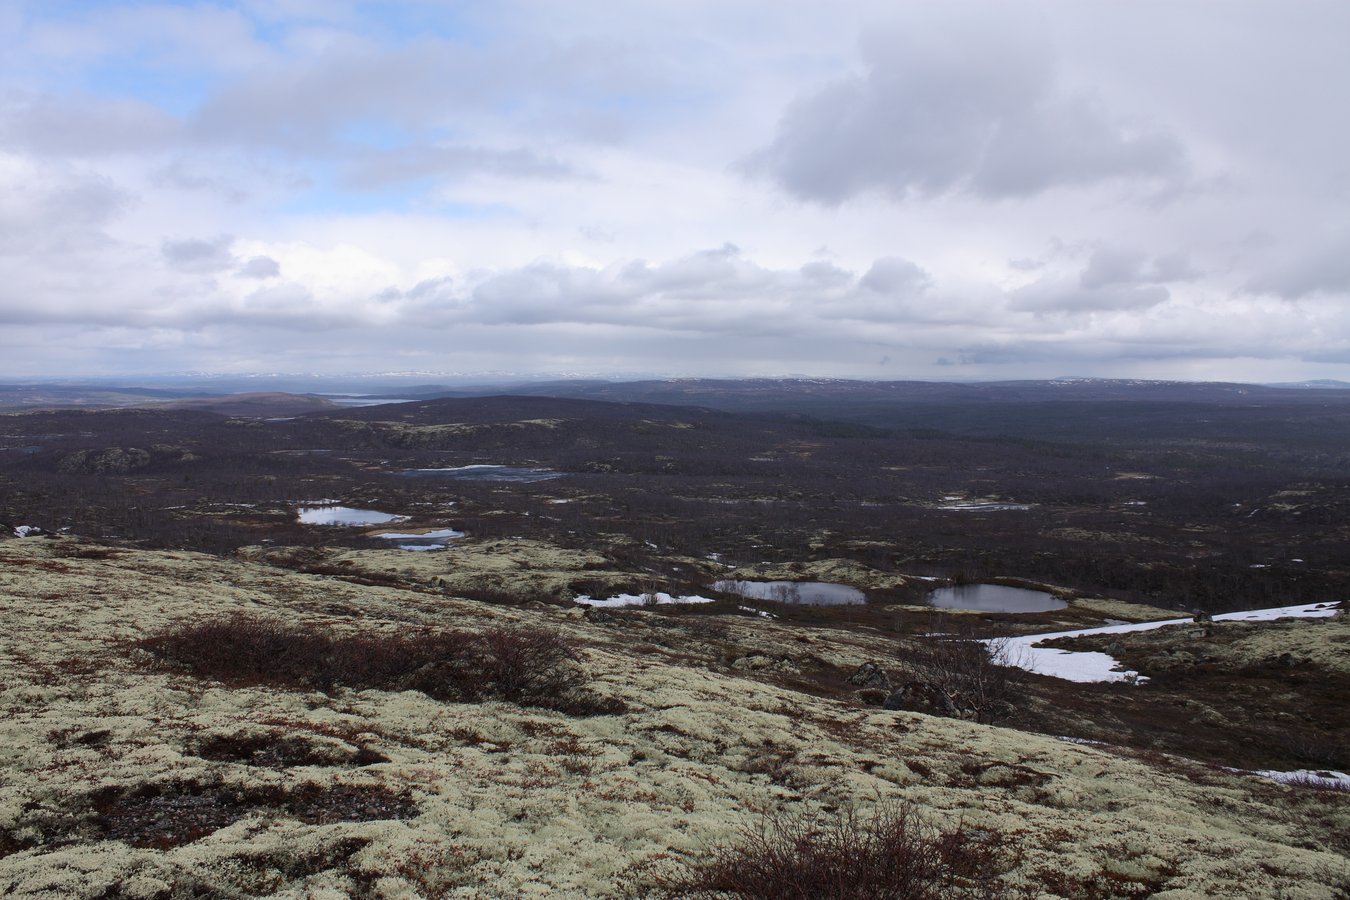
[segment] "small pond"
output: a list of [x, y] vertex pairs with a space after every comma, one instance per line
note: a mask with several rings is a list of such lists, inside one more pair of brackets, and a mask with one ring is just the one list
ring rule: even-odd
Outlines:
[[431, 477], [470, 481], [498, 481], [524, 483], [546, 480], [558, 477], [562, 474], [549, 469], [486, 464], [476, 464], [467, 466], [444, 468], [427, 468], [406, 470], [401, 474], [412, 477]]
[[930, 605], [941, 608], [1013, 613], [1029, 613], [1050, 611], [1065, 608], [1068, 604], [1043, 591], [992, 584], [973, 584], [939, 588], [931, 592], [927, 598]]
[[447, 549], [450, 541], [466, 536], [464, 532], [449, 528], [419, 532], [387, 532], [375, 534], [371, 536], [380, 540], [399, 541], [397, 549], [407, 551], [431, 551]]
[[297, 517], [300, 524], [350, 526], [375, 525], [406, 520], [409, 517], [372, 510], [351, 508], [343, 506], [325, 505], [326, 506], [301, 507], [297, 509]]
[[847, 585], [821, 582], [719, 580], [712, 585], [714, 590], [733, 593], [746, 598], [805, 605], [840, 605], [865, 603], [866, 597], [862, 591]]

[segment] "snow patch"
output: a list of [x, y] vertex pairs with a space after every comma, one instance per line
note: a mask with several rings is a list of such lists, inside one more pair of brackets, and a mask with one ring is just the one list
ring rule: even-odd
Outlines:
[[371, 537], [388, 540], [425, 540], [452, 539], [465, 536], [464, 532], [448, 528], [418, 533], [387, 532], [375, 534]]
[[1333, 770], [1301, 770], [1291, 771], [1257, 770], [1249, 773], [1282, 783], [1298, 786], [1319, 786], [1346, 790], [1350, 790], [1350, 774]]
[[[1107, 626], [1051, 633], [998, 638], [982, 641], [988, 646], [995, 640], [1006, 652], [995, 657], [996, 662], [1015, 666], [1041, 674], [1081, 683], [1098, 682], [1116, 682], [1145, 683], [1147, 678], [1132, 670], [1124, 669], [1119, 662], [1107, 654], [1094, 651], [1071, 651], [1037, 646], [1042, 641], [1060, 638], [1145, 631], [1171, 625], [1193, 624], [1191, 617], [1159, 621]], [[1282, 618], [1313, 618], [1335, 616], [1339, 603], [1327, 602], [1214, 615], [1213, 621], [1272, 621]]]
[[[574, 602], [595, 607], [616, 607], [641, 606], [660, 604], [678, 604], [707, 603], [716, 602], [712, 599], [695, 595], [676, 597], [664, 592], [658, 592], [654, 594], [622, 594], [607, 598], [599, 599], [584, 595], [574, 598]], [[651, 597], [655, 597], [655, 604], [649, 602]]]

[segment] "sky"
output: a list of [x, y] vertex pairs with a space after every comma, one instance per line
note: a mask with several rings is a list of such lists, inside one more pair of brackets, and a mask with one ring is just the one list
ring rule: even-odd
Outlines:
[[388, 0], [251, 0], [143, 3], [84, 0], [0, 0], [0, 377], [73, 377], [185, 373], [493, 373], [606, 376], [772, 376], [976, 380], [1077, 376], [1242, 381], [1350, 379], [1350, 12], [1344, 0], [800, 0]]

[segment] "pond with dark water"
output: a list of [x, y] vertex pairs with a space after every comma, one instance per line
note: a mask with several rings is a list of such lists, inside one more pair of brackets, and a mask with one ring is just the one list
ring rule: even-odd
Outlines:
[[866, 598], [863, 592], [848, 585], [820, 582], [720, 580], [713, 584], [713, 590], [736, 594], [745, 598], [804, 605], [844, 605], [865, 603]]
[[1030, 613], [1051, 611], [1065, 608], [1068, 604], [1047, 592], [995, 584], [971, 584], [939, 588], [931, 592], [927, 599], [930, 605], [941, 608], [1013, 613]]

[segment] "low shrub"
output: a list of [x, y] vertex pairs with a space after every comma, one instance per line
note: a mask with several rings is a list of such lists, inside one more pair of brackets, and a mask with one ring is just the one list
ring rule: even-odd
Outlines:
[[389, 761], [388, 757], [360, 744], [354, 750], [341, 745], [336, 746], [320, 744], [305, 736], [274, 730], [263, 733], [219, 734], [210, 736], [191, 747], [188, 751], [199, 758], [213, 761], [242, 763], [250, 766], [283, 769], [299, 766], [366, 766]]
[[196, 841], [253, 813], [269, 812], [294, 818], [311, 825], [414, 818], [420, 810], [410, 795], [379, 785], [304, 785], [288, 790], [277, 786], [257, 787], [211, 783], [182, 782], [144, 785], [134, 789], [108, 787], [95, 792], [90, 798], [97, 826], [104, 837], [144, 848], [169, 849]]
[[513, 589], [485, 582], [477, 584], [461, 585], [445, 589], [448, 594], [461, 598], [497, 605], [520, 606], [532, 603], [558, 604], [560, 599], [554, 594], [543, 590], [523, 589]]
[[497, 629], [484, 632], [446, 630], [404, 635], [336, 635], [275, 619], [236, 615], [227, 618], [184, 624], [136, 643], [168, 668], [238, 686], [263, 684], [281, 687], [329, 691], [339, 686], [355, 689], [418, 690], [435, 699], [456, 702], [478, 702], [495, 699], [578, 714], [621, 713], [623, 704], [594, 696], [585, 689], [585, 677], [570, 646], [556, 635], [537, 629]]
[[1023, 688], [1026, 673], [1011, 656], [1011, 646], [1005, 639], [995, 639], [987, 645], [968, 635], [958, 637], [933, 637], [914, 644], [897, 659], [898, 676], [905, 689], [895, 692], [895, 708], [912, 708], [913, 700], [902, 700], [907, 694], [915, 694], [922, 705], [915, 707], [924, 712], [974, 720], [985, 725], [1013, 717], [1025, 700]]
[[730, 897], [754, 900], [956, 900], [960, 898], [1002, 898], [1010, 895], [1001, 878], [1017, 861], [1017, 847], [1001, 835], [960, 828], [944, 831], [930, 824], [910, 804], [882, 804], [867, 818], [850, 809], [830, 821], [799, 815], [770, 815], [743, 831], [738, 842], [714, 849], [708, 858], [688, 863], [675, 873], [646, 875], [643, 889], [661, 897], [716, 898]]

